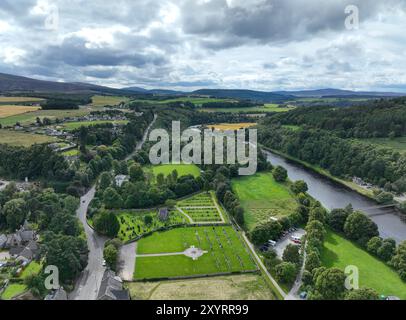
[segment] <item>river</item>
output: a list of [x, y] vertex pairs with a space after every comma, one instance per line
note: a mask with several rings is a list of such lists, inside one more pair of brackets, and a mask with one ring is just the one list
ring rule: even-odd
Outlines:
[[287, 169], [289, 178], [291, 181], [304, 180], [307, 184], [309, 189], [308, 193], [323, 204], [323, 206], [330, 210], [336, 208], [342, 208], [350, 204], [356, 209], [362, 210], [365, 213], [378, 225], [381, 237], [386, 238], [392, 238], [399, 242], [406, 240], [406, 224], [393, 208], [371, 208], [378, 206], [375, 202], [347, 188], [342, 186], [335, 182], [300, 165], [273, 153], [266, 151], [267, 159], [274, 165], [280, 165]]

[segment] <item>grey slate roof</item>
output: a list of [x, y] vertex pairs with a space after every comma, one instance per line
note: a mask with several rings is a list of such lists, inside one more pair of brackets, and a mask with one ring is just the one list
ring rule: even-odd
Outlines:
[[129, 293], [125, 290], [123, 290], [123, 286], [122, 281], [119, 277], [116, 276], [114, 272], [110, 270], [106, 270], [103, 276], [97, 299], [98, 300], [130, 300]]

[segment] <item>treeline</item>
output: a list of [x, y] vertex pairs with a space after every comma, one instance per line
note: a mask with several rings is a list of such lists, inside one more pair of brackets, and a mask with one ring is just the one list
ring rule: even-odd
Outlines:
[[300, 108], [285, 114], [279, 114], [273, 118], [283, 124], [306, 126], [332, 131], [342, 138], [365, 138], [388, 137], [398, 137], [406, 135], [406, 98], [397, 98], [389, 100], [385, 99], [372, 101], [365, 105], [346, 108], [322, 107]]
[[211, 102], [203, 103], [202, 106], [203, 110], [205, 108], [250, 108], [259, 106], [263, 106], [263, 104], [254, 103], [249, 101], [238, 101], [234, 102], [226, 101], [214, 101], [216, 102]]
[[406, 186], [403, 179], [406, 175], [406, 156], [392, 150], [376, 148], [371, 145], [355, 142], [337, 137], [329, 132], [323, 130], [305, 129], [297, 131], [286, 129], [268, 119], [263, 124], [259, 133], [259, 141], [267, 147], [280, 151], [288, 155], [328, 170], [334, 175], [340, 177], [359, 177], [367, 181], [382, 187], [390, 183], [393, 188], [400, 192], [406, 191]]
[[76, 102], [72, 100], [64, 100], [58, 99], [60, 100], [53, 99], [51, 99], [41, 103], [42, 110], [64, 110], [79, 109], [79, 104]]

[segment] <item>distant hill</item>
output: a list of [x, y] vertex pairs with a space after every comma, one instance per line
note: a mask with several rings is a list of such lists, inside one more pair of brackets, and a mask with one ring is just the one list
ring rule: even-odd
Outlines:
[[357, 91], [334, 89], [328, 88], [326, 89], [311, 90], [293, 91], [277, 91], [278, 94], [287, 95], [304, 98], [348, 98], [358, 98], [362, 97], [366, 98], [387, 97], [391, 97], [406, 96], [406, 94], [389, 92], [373, 92]]
[[293, 99], [294, 97], [290, 95], [286, 94], [287, 95], [271, 92], [267, 92], [248, 90], [243, 90], [221, 89], [204, 89], [198, 90], [193, 92], [192, 94], [209, 96], [217, 98], [232, 98], [237, 99], [250, 100], [262, 102], [272, 102], [281, 103]]
[[128, 88], [124, 88], [121, 90], [133, 91], [131, 92], [141, 93], [145, 93], [161, 95], [179, 95], [190, 94], [185, 92], [172, 90], [160, 89], [155, 89], [149, 90], [139, 87], [126, 87]]
[[47, 81], [40, 80], [19, 76], [12, 75], [8, 74], [0, 73], [0, 92], [4, 93], [21, 92], [52, 93], [56, 92], [73, 93], [101, 93], [120, 94], [124, 94], [126, 91], [85, 83], [71, 83]]

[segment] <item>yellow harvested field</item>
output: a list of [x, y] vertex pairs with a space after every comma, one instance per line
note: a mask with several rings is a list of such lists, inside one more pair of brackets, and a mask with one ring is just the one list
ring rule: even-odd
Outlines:
[[243, 128], [243, 129], [251, 127], [257, 125], [257, 123], [232, 123], [226, 124], [228, 123], [222, 123], [224, 124], [208, 125], [209, 128], [222, 131], [231, 130], [238, 130]]
[[123, 102], [128, 102], [129, 100], [128, 98], [120, 96], [103, 96], [97, 95], [92, 97], [92, 105], [96, 107], [103, 107], [108, 105], [115, 106], [120, 104]]
[[33, 102], [40, 102], [44, 100], [45, 99], [30, 97], [16, 97], [0, 96], [0, 103], [14, 103]]
[[6, 105], [0, 105], [0, 118], [4, 118], [13, 116], [26, 113], [29, 112], [33, 112], [38, 110], [42, 108], [38, 107], [28, 106]]

